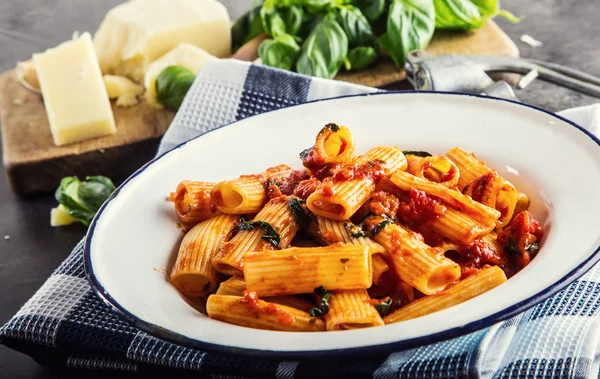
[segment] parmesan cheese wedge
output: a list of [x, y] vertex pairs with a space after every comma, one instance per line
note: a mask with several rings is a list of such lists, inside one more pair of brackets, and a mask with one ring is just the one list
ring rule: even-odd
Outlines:
[[135, 105], [138, 101], [137, 97], [143, 93], [143, 88], [124, 76], [112, 75], [104, 75], [103, 79], [109, 99], [117, 99], [115, 104], [125, 107]]
[[216, 0], [132, 0], [119, 5], [108, 12], [94, 37], [95, 47], [103, 74], [115, 74], [127, 76], [138, 82], [142, 81], [149, 64], [171, 50], [182, 42], [203, 48], [210, 54], [219, 57], [229, 56], [231, 52], [231, 22], [226, 8]]
[[190, 70], [196, 74], [207, 61], [217, 58], [200, 48], [186, 43], [182, 43], [149, 65], [145, 75], [144, 84], [146, 88], [145, 98], [153, 106], [161, 107], [157, 100], [156, 85], [156, 80], [162, 71], [169, 66], [181, 66]]
[[115, 133], [116, 129], [111, 106], [96, 57], [90, 33], [83, 33], [78, 39], [65, 42], [57, 47], [49, 49], [43, 53], [33, 55], [33, 60], [38, 77], [53, 138], [56, 145], [63, 145]]

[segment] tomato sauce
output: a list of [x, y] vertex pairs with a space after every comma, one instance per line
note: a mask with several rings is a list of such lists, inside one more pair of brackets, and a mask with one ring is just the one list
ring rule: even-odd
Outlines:
[[379, 191], [372, 193], [371, 200], [368, 204], [370, 214], [381, 216], [386, 215], [391, 218], [395, 217], [400, 203], [398, 199], [393, 195], [383, 191]]
[[523, 211], [517, 215], [507, 228], [498, 234], [498, 243], [511, 253], [517, 264], [521, 268], [525, 267], [537, 253], [539, 249], [539, 243], [543, 236], [543, 230], [539, 224], [528, 211]]
[[440, 201], [429, 196], [423, 190], [411, 189], [409, 195], [411, 200], [407, 203], [402, 201], [399, 205], [397, 213], [397, 218], [411, 227], [419, 226], [429, 221], [436, 220], [445, 214], [446, 208], [442, 205]]
[[367, 178], [371, 180], [376, 184], [383, 178], [385, 177], [385, 171], [381, 161], [374, 160], [361, 165], [347, 165], [336, 171], [332, 177], [335, 182], [353, 180]]
[[249, 310], [257, 315], [257, 317], [260, 317], [260, 313], [264, 313], [270, 315], [277, 315], [278, 319], [278, 323], [281, 325], [290, 325], [296, 321], [293, 315], [283, 310], [274, 304], [270, 303], [263, 307], [260, 303], [256, 292], [244, 290], [243, 296], [240, 300], [240, 304], [241, 303], [247, 304]]
[[300, 181], [294, 190], [293, 194], [299, 198], [306, 200], [312, 193], [316, 191], [321, 183], [319, 179], [313, 176], [308, 179]]

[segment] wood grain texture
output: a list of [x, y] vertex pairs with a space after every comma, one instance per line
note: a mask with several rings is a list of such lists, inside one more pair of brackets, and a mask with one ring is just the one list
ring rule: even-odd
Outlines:
[[84, 141], [64, 146], [54, 146], [42, 98], [41, 96], [24, 88], [17, 80], [14, 70], [0, 76], [0, 118], [2, 129], [3, 162], [12, 189], [19, 194], [28, 194], [53, 191], [63, 176], [77, 175], [81, 177], [98, 174], [116, 177], [129, 174], [153, 157], [160, 139], [167, 129], [174, 116], [174, 112], [157, 109], [143, 102], [133, 107], [125, 108], [113, 105], [113, 111], [117, 127], [117, 133], [113, 135]]
[[[492, 55], [519, 56], [519, 50], [513, 41], [493, 21], [489, 21], [480, 29], [467, 32], [437, 31], [431, 41], [426, 51], [433, 55], [446, 54], [446, 53]], [[405, 79], [406, 75], [404, 69], [397, 68], [391, 58], [385, 56], [379, 63], [368, 69], [352, 72], [341, 71], [335, 79], [373, 87], [382, 87]]]
[[[20, 194], [32, 194], [54, 191], [63, 176], [75, 175], [82, 177], [93, 175], [104, 175], [116, 179], [127, 176], [153, 157], [160, 139], [174, 118], [174, 112], [155, 108], [142, 101], [138, 105], [127, 108], [112, 106], [118, 131], [115, 135], [88, 140], [65, 146], [54, 146], [41, 95], [31, 92], [18, 83], [13, 70], [0, 76], [0, 118], [2, 129], [3, 162], [12, 190]], [[437, 32], [427, 50], [432, 54], [454, 53], [461, 54], [489, 54], [518, 56], [518, 50], [515, 45], [494, 22], [489, 21], [482, 29], [469, 32]], [[397, 69], [390, 58], [386, 57], [374, 67], [361, 71], [340, 73], [335, 79], [373, 87], [382, 87], [402, 80], [406, 77], [404, 70]]]

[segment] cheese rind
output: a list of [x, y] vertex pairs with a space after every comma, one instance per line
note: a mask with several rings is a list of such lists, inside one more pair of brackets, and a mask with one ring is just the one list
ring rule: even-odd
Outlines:
[[63, 145], [83, 140], [112, 134], [116, 132], [116, 128], [110, 103], [95, 53], [90, 33], [84, 33], [78, 39], [66, 42], [43, 53], [32, 55], [38, 77], [53, 138], [56, 145]]
[[106, 74], [117, 74], [127, 76], [138, 82], [142, 81], [147, 68], [150, 63], [166, 53], [182, 42], [197, 46], [218, 57], [229, 56], [231, 47], [230, 19], [226, 8], [216, 0], [132, 0], [119, 5], [108, 12], [94, 37], [95, 46], [102, 72]]
[[187, 68], [196, 74], [206, 62], [217, 58], [200, 48], [186, 43], [182, 43], [149, 65], [145, 75], [144, 84], [146, 88], [145, 95], [147, 102], [155, 106], [160, 106], [157, 100], [156, 85], [156, 80], [162, 71], [169, 66], [181, 66]]

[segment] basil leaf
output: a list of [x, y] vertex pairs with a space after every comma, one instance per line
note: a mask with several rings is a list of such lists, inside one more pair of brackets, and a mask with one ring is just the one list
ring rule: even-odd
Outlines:
[[377, 304], [374, 305], [374, 307], [382, 318], [388, 315], [389, 314], [392, 302], [392, 298], [388, 298], [385, 302]]
[[300, 51], [300, 48], [293, 37], [288, 34], [281, 34], [272, 39], [265, 39], [260, 45], [258, 51], [260, 57], [265, 65], [286, 70], [291, 70]]
[[503, 246], [503, 250], [508, 253], [514, 255], [518, 255], [520, 254], [519, 250], [513, 245], [511, 244], [507, 244]]
[[314, 29], [304, 43], [299, 57], [296, 63], [296, 71], [302, 74], [331, 79], [336, 75], [344, 61], [347, 54], [348, 40], [343, 30], [332, 17], [327, 16]]
[[435, 24], [435, 12], [433, 0], [393, 0], [389, 9], [386, 28], [386, 33], [379, 37], [379, 43], [390, 55], [398, 67], [404, 67], [408, 53], [414, 50], [420, 50], [425, 48], [433, 35]]
[[231, 29], [232, 51], [234, 53], [242, 46], [246, 43], [264, 32], [263, 24], [261, 14], [262, 2], [260, 3], [250, 9], [235, 21]]
[[345, 67], [347, 71], [354, 70], [359, 70], [370, 66], [375, 63], [378, 57], [378, 51], [373, 47], [364, 47], [360, 46], [354, 48], [349, 51], [345, 61]]
[[447, 29], [468, 30], [481, 27], [486, 22], [487, 18], [482, 16], [478, 7], [470, 0], [434, 0], [434, 4], [436, 15], [435, 25], [437, 29]]
[[430, 157], [433, 155], [425, 151], [418, 151], [406, 150], [401, 152], [405, 155], [415, 155], [421, 157]]
[[329, 302], [331, 295], [331, 293], [323, 288], [323, 285], [314, 290], [314, 293], [321, 296], [321, 301], [318, 307], [315, 307], [310, 310], [310, 317], [323, 316], [329, 312]]
[[311, 147], [306, 149], [301, 152], [300, 153], [299, 155], [301, 159], [303, 159], [307, 157], [310, 153], [314, 146]]
[[291, 197], [288, 202], [289, 207], [293, 214], [297, 224], [299, 225], [300, 229], [305, 229], [310, 222], [310, 217], [309, 215], [302, 205], [301, 201], [297, 198]]
[[538, 252], [539, 248], [539, 244], [536, 242], [530, 244], [524, 249], [530, 254], [535, 254]]
[[262, 21], [264, 31], [271, 36], [275, 37], [286, 33], [286, 26], [284, 21], [276, 7], [276, 0], [267, 0], [263, 5], [260, 11], [260, 14]]
[[334, 8], [336, 4], [336, 0], [300, 0], [299, 2], [310, 12], [316, 13], [317, 12], [326, 12]]
[[345, 222], [347, 223], [344, 223], [344, 227], [348, 232], [350, 234], [351, 238], [358, 238], [365, 237], [367, 236], [360, 226], [355, 225], [349, 222]]
[[394, 221], [390, 219], [386, 219], [382, 221], [370, 231], [369, 236], [370, 237], [374, 237], [384, 228], [388, 225], [389, 225], [394, 223]]
[[339, 125], [338, 125], [335, 123], [330, 123], [326, 124], [320, 132], [320, 133], [323, 132], [324, 129], [328, 129], [332, 131], [333, 132], [338, 132], [340, 129]]
[[351, 48], [359, 46], [375, 46], [376, 42], [376, 38], [367, 19], [358, 8], [348, 5], [349, 6], [344, 6], [338, 9], [336, 17], [336, 20], [343, 30], [347, 37], [349, 46]]
[[194, 81], [196, 76], [192, 71], [184, 67], [178, 66], [169, 66], [160, 73], [156, 81], [157, 101], [167, 108], [176, 111], [179, 109], [183, 100]]
[[55, 198], [63, 207], [65, 212], [85, 225], [88, 226], [99, 208], [115, 189], [114, 184], [107, 177], [97, 176], [87, 177], [85, 182], [80, 182], [78, 178], [73, 176], [63, 178], [59, 186], [55, 192]]
[[386, 0], [354, 0], [352, 3], [359, 8], [362, 13], [367, 19], [367, 20], [371, 22], [376, 21], [379, 17], [383, 15], [385, 11]]
[[517, 23], [521, 21], [522, 17], [517, 17], [510, 12], [505, 10], [501, 10], [499, 6], [500, 5], [498, 0], [471, 0], [478, 8], [482, 16], [486, 18], [486, 19], [491, 18], [498, 16], [505, 18], [510, 22]]
[[304, 12], [303, 8], [299, 6], [294, 5], [280, 9], [280, 13], [286, 27], [286, 33], [293, 36], [297, 36], [301, 29], [303, 20]]
[[86, 181], [82, 182], [79, 186], [77, 194], [80, 202], [95, 213], [115, 189], [115, 187], [111, 180], [105, 177], [99, 176], [94, 176], [92, 177], [86, 177]]
[[264, 233], [261, 238], [267, 241], [276, 248], [279, 249], [280, 247], [280, 236], [275, 230], [268, 222], [260, 221], [240, 221], [236, 227], [232, 230], [243, 230], [248, 231], [253, 230], [258, 227], [264, 231]]

